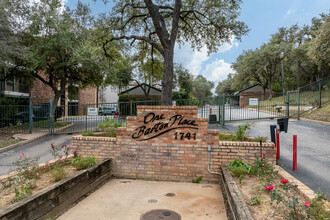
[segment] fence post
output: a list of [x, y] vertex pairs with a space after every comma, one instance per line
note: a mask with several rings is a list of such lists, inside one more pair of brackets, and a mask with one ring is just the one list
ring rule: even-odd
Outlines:
[[300, 88], [298, 88], [298, 114], [297, 119], [300, 120]]
[[224, 127], [225, 123], [225, 95], [223, 95], [222, 103], [223, 109], [223, 119], [222, 124]]
[[53, 132], [53, 120], [52, 107], [53, 109], [52, 102], [52, 98], [50, 97], [49, 112], [49, 131], [52, 136]]
[[287, 92], [287, 109], [286, 114], [288, 119], [290, 115], [289, 109], [290, 105], [289, 95], [289, 92]]
[[133, 102], [134, 101], [130, 100], [130, 116], [134, 115], [133, 114]]
[[221, 99], [219, 96], [218, 101], [218, 111], [219, 125], [221, 122], [221, 106], [220, 108], [221, 104]]
[[85, 126], [85, 130], [87, 133], [88, 127], [88, 106], [86, 103], [86, 107], [85, 112], [86, 113], [85, 120], [86, 121]]
[[30, 97], [29, 102], [29, 133], [32, 133], [33, 125], [33, 111], [32, 100]]
[[258, 120], [259, 118], [259, 95], [258, 98], [258, 107], [257, 105], [258, 109]]
[[322, 104], [321, 97], [322, 99], [322, 93], [321, 95], [322, 91], [322, 87], [321, 80], [319, 80], [319, 108], [321, 108]]

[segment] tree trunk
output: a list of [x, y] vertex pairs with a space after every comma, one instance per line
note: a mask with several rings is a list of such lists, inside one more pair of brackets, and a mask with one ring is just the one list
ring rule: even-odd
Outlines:
[[164, 71], [162, 83], [162, 91], [161, 104], [164, 105], [172, 105], [172, 101], [173, 73], [173, 65], [174, 49], [174, 45], [170, 47], [172, 48], [166, 49], [164, 51]]

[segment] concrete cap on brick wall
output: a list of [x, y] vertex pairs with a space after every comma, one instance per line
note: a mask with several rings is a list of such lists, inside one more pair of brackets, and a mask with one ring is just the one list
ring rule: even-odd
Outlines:
[[103, 141], [109, 141], [116, 142], [117, 138], [111, 137], [102, 137], [92, 136], [88, 136], [76, 135], [78, 136], [74, 136], [73, 135], [72, 140], [88, 140]]
[[[231, 141], [219, 141], [219, 145], [222, 146], [240, 146], [244, 147], [249, 146], [260, 146], [260, 143], [258, 142], [247, 142]], [[262, 143], [262, 146], [265, 147], [275, 147], [275, 144], [271, 142], [266, 142], [268, 143]]]
[[196, 106], [144, 106], [138, 105], [137, 107], [138, 111], [140, 109], [159, 109], [164, 110], [168, 109], [175, 110], [181, 109], [186, 110], [184, 109], [191, 110], [196, 110], [199, 108]]

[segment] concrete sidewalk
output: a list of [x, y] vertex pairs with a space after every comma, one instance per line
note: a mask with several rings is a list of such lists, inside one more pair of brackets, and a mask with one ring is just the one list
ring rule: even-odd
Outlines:
[[[173, 211], [179, 214], [183, 220], [198, 220], [202, 219], [213, 220], [227, 220], [224, 202], [222, 195], [221, 189], [219, 184], [199, 184], [176, 182], [166, 182], [119, 179], [112, 179], [96, 191], [80, 202], [57, 219], [62, 220], [73, 219], [88, 220], [92, 219], [97, 220], [105, 219], [122, 220], [127, 220], [140, 219], [143, 214], [152, 210], [163, 209]], [[158, 219], [171, 219], [163, 217]]]

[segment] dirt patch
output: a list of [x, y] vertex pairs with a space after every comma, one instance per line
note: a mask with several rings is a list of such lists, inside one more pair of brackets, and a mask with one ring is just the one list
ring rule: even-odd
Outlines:
[[12, 135], [12, 134], [1, 133], [0, 138], [0, 149], [8, 146], [14, 144], [18, 143], [24, 140], [20, 139], [15, 139]]
[[[286, 205], [290, 201], [284, 202], [271, 201], [271, 190], [267, 191], [266, 188], [267, 183], [267, 179], [262, 178], [248, 175], [243, 178], [241, 184], [238, 177], [233, 177], [249, 209], [252, 216], [255, 220], [259, 220], [270, 219], [276, 220], [289, 219], [290, 213], [293, 210]], [[298, 194], [297, 190], [292, 189], [287, 191], [283, 190], [280, 186], [282, 183], [280, 177], [276, 176], [275, 179], [270, 180], [272, 184], [276, 187], [272, 190], [277, 190], [288, 198], [292, 198], [297, 197], [299, 202], [300, 207], [304, 207], [305, 202], [306, 202], [304, 198]], [[257, 202], [257, 200], [261, 203], [258, 205], [252, 205], [250, 204], [252, 201]], [[253, 198], [257, 198], [254, 201]]]
[[[16, 182], [16, 184], [14, 183], [10, 186], [6, 187], [2, 189], [0, 187], [0, 210], [2, 210], [11, 205], [11, 200], [12, 202], [15, 197], [15, 188], [20, 190], [21, 192], [22, 186], [22, 185], [26, 185], [26, 181], [21, 179], [23, 178], [16, 176], [18, 177], [11, 180]], [[55, 183], [54, 179], [52, 175], [52, 169], [48, 169], [46, 170], [40, 171], [38, 178], [38, 179], [32, 181], [30, 185], [32, 186], [30, 190], [32, 194], [31, 195]], [[70, 165], [63, 166], [66, 171], [66, 177], [72, 176], [74, 173], [78, 172], [78, 170]], [[5, 182], [4, 185], [6, 184]]]

